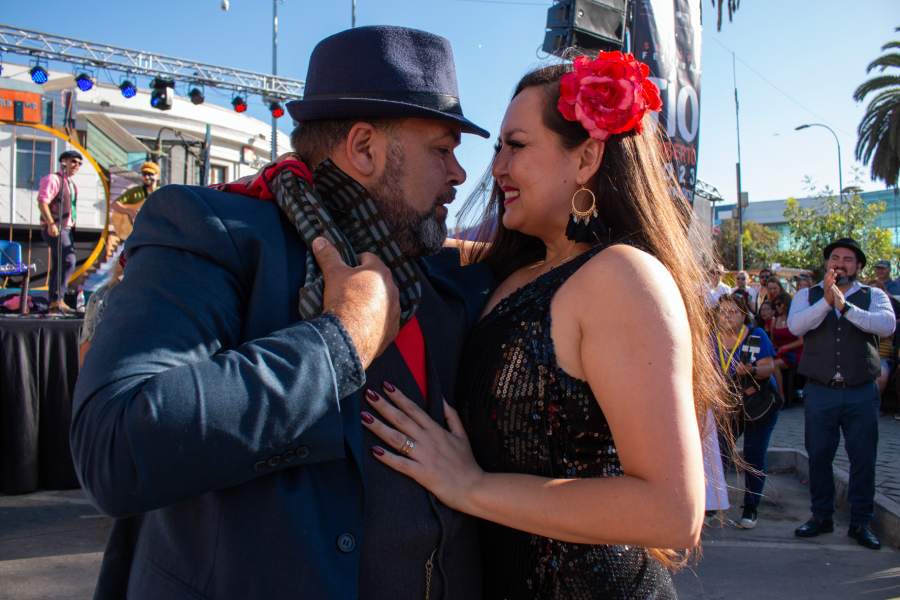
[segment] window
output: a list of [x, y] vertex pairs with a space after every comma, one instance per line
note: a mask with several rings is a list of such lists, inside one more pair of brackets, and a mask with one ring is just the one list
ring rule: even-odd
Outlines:
[[209, 183], [210, 185], [227, 182], [227, 167], [218, 165], [210, 165]]
[[38, 190], [40, 179], [46, 175], [52, 172], [52, 142], [48, 140], [24, 139], [16, 139], [16, 188]]

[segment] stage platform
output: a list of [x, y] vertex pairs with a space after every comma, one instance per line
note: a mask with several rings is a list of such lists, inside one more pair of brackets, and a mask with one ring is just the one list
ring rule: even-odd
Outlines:
[[72, 395], [78, 372], [78, 337], [83, 322], [82, 318], [2, 315], [0, 319], [0, 494], [20, 494], [42, 489], [70, 489], [78, 486], [70, 453], [68, 433], [71, 420]]

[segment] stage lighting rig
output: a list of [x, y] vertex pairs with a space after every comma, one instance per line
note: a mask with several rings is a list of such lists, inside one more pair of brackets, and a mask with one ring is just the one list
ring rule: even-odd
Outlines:
[[78, 88], [83, 92], [89, 91], [93, 88], [94, 84], [94, 79], [89, 73], [85, 72], [80, 72], [75, 78], [75, 82]]
[[175, 81], [158, 77], [151, 81], [150, 86], [153, 90], [151, 94], [151, 99], [150, 103], [152, 107], [161, 110], [170, 110], [173, 104], [172, 95], [172, 90]]
[[133, 82], [129, 79], [125, 79], [119, 84], [119, 88], [121, 93], [124, 98], [129, 99], [134, 97], [137, 93], [137, 88]]
[[188, 93], [190, 100], [194, 105], [199, 105], [205, 102], [205, 96], [203, 88], [199, 86], [192, 86]]
[[232, 99], [231, 103], [235, 111], [239, 113], [244, 113], [248, 109], [248, 105], [242, 96], [238, 95]]
[[276, 100], [272, 100], [269, 105], [269, 110], [272, 116], [277, 119], [282, 117], [286, 113], [282, 103]]
[[46, 83], [49, 79], [49, 75], [46, 69], [39, 64], [35, 64], [29, 71], [31, 79], [35, 84], [42, 85]]

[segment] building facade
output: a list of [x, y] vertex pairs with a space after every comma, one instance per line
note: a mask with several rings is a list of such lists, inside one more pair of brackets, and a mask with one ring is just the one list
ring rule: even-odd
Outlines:
[[[753, 221], [777, 231], [780, 235], [779, 240], [779, 248], [783, 250], [790, 248], [792, 243], [789, 227], [784, 214], [787, 204], [787, 199], [772, 200], [752, 202], [743, 210], [743, 222]], [[892, 231], [894, 247], [900, 247], [900, 192], [890, 189], [865, 192], [859, 194], [866, 203], [885, 203], [886, 209], [877, 219], [876, 226]], [[715, 206], [712, 210], [714, 226], [720, 226], [723, 221], [737, 217], [734, 203]], [[797, 198], [801, 208], [815, 208], [821, 205], [821, 199], [817, 197]]]

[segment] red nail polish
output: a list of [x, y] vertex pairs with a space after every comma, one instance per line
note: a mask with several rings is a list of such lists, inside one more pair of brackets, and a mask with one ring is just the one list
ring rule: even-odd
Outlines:
[[373, 403], [378, 401], [379, 397], [377, 393], [370, 389], [366, 390], [365, 395], [366, 399]]
[[384, 449], [378, 446], [373, 446], [371, 449], [372, 453], [377, 456], [383, 456], [385, 452]]
[[387, 381], [383, 381], [383, 386], [387, 391], [392, 393], [396, 391], [396, 389], [394, 385]]
[[371, 424], [374, 423], [374, 417], [369, 413], [365, 411], [361, 412], [361, 420], [367, 424]]

